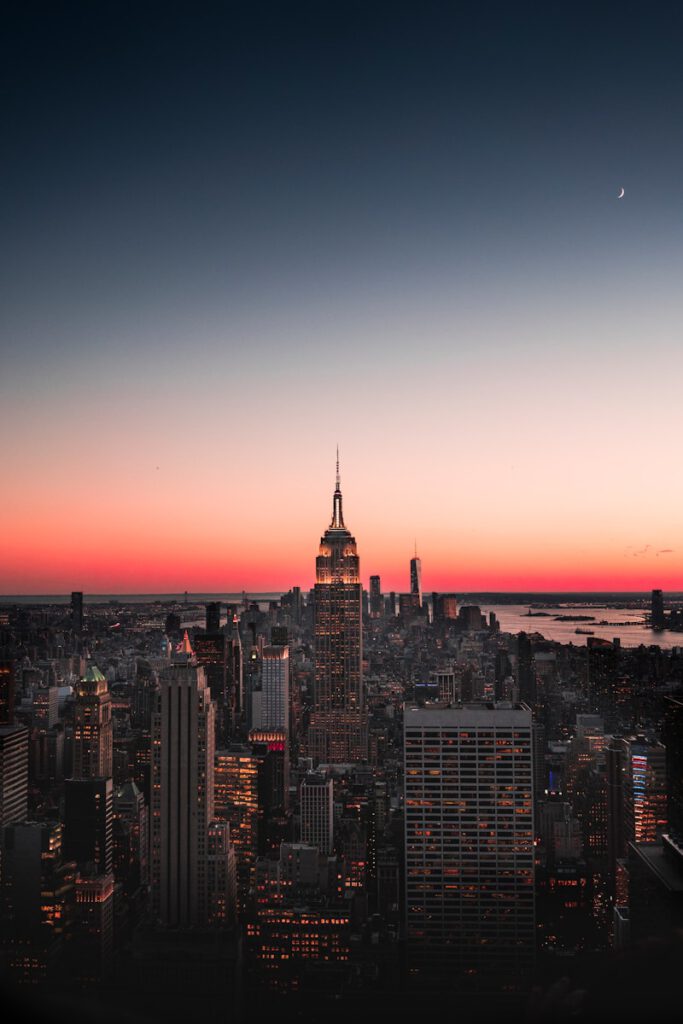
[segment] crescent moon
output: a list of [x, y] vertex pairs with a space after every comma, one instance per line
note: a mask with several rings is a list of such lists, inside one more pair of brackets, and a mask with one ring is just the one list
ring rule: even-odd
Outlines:
[[625, 190], [622, 186], [619, 194], [618, 197], [620, 199], [624, 197], [625, 193]]

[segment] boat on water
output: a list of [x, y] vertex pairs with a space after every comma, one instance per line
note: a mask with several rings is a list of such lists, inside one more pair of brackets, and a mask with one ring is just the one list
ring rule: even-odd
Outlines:
[[575, 632], [576, 634], [587, 635], [594, 635], [595, 630], [590, 630], [586, 629], [576, 628]]

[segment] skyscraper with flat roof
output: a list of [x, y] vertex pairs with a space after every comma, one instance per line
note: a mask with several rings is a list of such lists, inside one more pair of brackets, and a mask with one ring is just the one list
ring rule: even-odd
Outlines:
[[483, 987], [518, 984], [522, 973], [533, 965], [535, 935], [534, 912], [534, 857], [532, 715], [525, 705], [473, 703], [451, 707], [406, 708], [404, 716], [405, 780], [405, 848], [406, 930], [409, 971], [418, 978], [447, 978], [450, 987]]
[[381, 581], [379, 575], [370, 576], [369, 612], [371, 618], [378, 618], [382, 617], [383, 607], [383, 600], [381, 590]]
[[310, 719], [308, 741], [310, 755], [318, 762], [331, 763], [355, 762], [367, 759], [367, 718], [364, 708], [362, 669], [362, 595], [356, 541], [344, 524], [338, 458], [331, 524], [321, 539], [316, 565], [316, 582], [314, 594], [315, 676], [313, 709]]
[[190, 663], [179, 663], [162, 672], [152, 720], [152, 751], [151, 852], [153, 908], [158, 918], [165, 925], [184, 927], [206, 925], [209, 915], [207, 867], [208, 829], [214, 813], [214, 777], [215, 705], [211, 700], [203, 669]]
[[83, 592], [72, 592], [70, 602], [72, 626], [74, 632], [80, 634], [83, 628]]
[[289, 650], [287, 646], [272, 645], [264, 647], [261, 665], [261, 684], [262, 688], [260, 728], [266, 730], [279, 730], [289, 734]]
[[310, 773], [303, 779], [300, 789], [300, 818], [301, 842], [317, 847], [322, 854], [332, 854], [334, 847], [333, 780], [317, 773]]

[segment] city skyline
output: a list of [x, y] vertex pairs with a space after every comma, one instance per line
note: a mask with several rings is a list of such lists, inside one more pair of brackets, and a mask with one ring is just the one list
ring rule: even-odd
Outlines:
[[[416, 537], [428, 590], [679, 590], [683, 585], [682, 482], [674, 470], [683, 351], [677, 340], [683, 255], [679, 187], [683, 12], [665, 4], [647, 11], [629, 2], [596, 10], [472, 5], [300, 5], [286, 12], [266, 3], [257, 16], [228, 4], [161, 18], [152, 3], [132, 19], [116, 5], [74, 6], [72, 18], [40, 2], [7, 15], [7, 186], [0, 201], [4, 230], [0, 413], [8, 486], [0, 513], [2, 593], [281, 590], [314, 582], [307, 549], [325, 499], [331, 454], [339, 442], [356, 533], [363, 538], [364, 567], [389, 589], [406, 590], [407, 563]], [[328, 371], [343, 365], [354, 381], [343, 393]]]

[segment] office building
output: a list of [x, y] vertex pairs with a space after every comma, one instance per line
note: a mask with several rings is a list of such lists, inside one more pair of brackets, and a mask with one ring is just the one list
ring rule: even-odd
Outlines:
[[362, 671], [362, 597], [356, 541], [344, 524], [338, 460], [331, 524], [321, 539], [316, 565], [316, 582], [314, 592], [314, 697], [308, 736], [309, 753], [319, 763], [350, 763], [367, 759], [367, 718], [364, 707]]
[[664, 606], [663, 593], [661, 589], [653, 589], [651, 599], [651, 625], [654, 630], [663, 630], [666, 624]]
[[28, 749], [29, 733], [25, 727], [17, 725], [0, 726], [0, 827], [26, 819], [28, 806], [28, 768], [29, 764]]
[[208, 925], [222, 929], [235, 923], [237, 906], [237, 883], [235, 850], [230, 840], [230, 828], [228, 823], [215, 820], [209, 824], [207, 848]]
[[333, 780], [318, 773], [310, 773], [303, 779], [300, 789], [300, 839], [302, 843], [317, 847], [321, 854], [332, 854], [334, 847], [334, 811]]
[[261, 697], [260, 722], [253, 722], [254, 726], [267, 731], [276, 730], [289, 734], [289, 648], [285, 646], [264, 646], [261, 664]]
[[115, 883], [113, 874], [90, 874], [86, 872], [75, 878], [75, 921], [72, 956], [75, 977], [84, 986], [95, 985], [110, 975], [113, 969]]
[[208, 828], [214, 814], [214, 759], [215, 705], [211, 700], [203, 669], [188, 663], [174, 665], [162, 672], [152, 720], [151, 862], [153, 907], [158, 920], [164, 925], [185, 927], [205, 925], [208, 920], [207, 868]]
[[379, 575], [372, 575], [370, 579], [369, 610], [370, 617], [374, 619], [381, 618], [383, 613], [383, 599], [381, 591], [381, 581]]
[[113, 831], [114, 873], [117, 880], [123, 882], [126, 892], [130, 894], [136, 891], [140, 885], [146, 886], [149, 881], [149, 832], [148, 809], [142, 794], [134, 782], [129, 781], [115, 791], [113, 801]]
[[666, 753], [667, 798], [667, 834], [671, 843], [677, 847], [683, 857], [683, 699], [679, 696], [669, 696], [664, 699], [665, 708], [663, 737]]
[[14, 724], [15, 682], [14, 662], [6, 659], [0, 659], [0, 727]]
[[210, 634], [219, 632], [220, 628], [220, 617], [221, 607], [220, 602], [211, 602], [206, 604], [206, 632]]
[[246, 744], [236, 745], [217, 751], [215, 757], [215, 819], [230, 825], [230, 836], [235, 851], [238, 885], [241, 897], [247, 894], [254, 881], [256, 860], [259, 852], [260, 807], [259, 802], [259, 777], [261, 758]]
[[83, 592], [72, 592], [70, 604], [72, 629], [76, 634], [81, 634], [83, 630]]
[[73, 776], [80, 779], [93, 778], [110, 778], [113, 773], [113, 731], [111, 697], [105, 677], [96, 666], [90, 665], [77, 687], [74, 723], [73, 746]]
[[532, 724], [530, 709], [524, 705], [471, 703], [452, 708], [406, 708], [404, 716], [405, 767], [405, 846], [406, 932], [410, 969], [416, 979], [447, 978], [454, 987], [516, 986], [526, 971], [532, 967], [534, 955], [534, 850]]
[[113, 871], [113, 783], [111, 778], [67, 780], [64, 785], [64, 823], [63, 846], [65, 859], [75, 861], [82, 870], [88, 865], [93, 865], [96, 873], [104, 875]]
[[236, 614], [233, 614], [230, 627], [226, 626], [227, 645], [226, 652], [226, 705], [228, 716], [229, 737], [233, 740], [244, 735], [246, 728], [246, 707], [245, 703], [243, 653], [239, 627], [239, 620]]
[[48, 686], [34, 689], [32, 696], [33, 725], [38, 729], [49, 730], [58, 723], [58, 701], [59, 691], [57, 686]]

